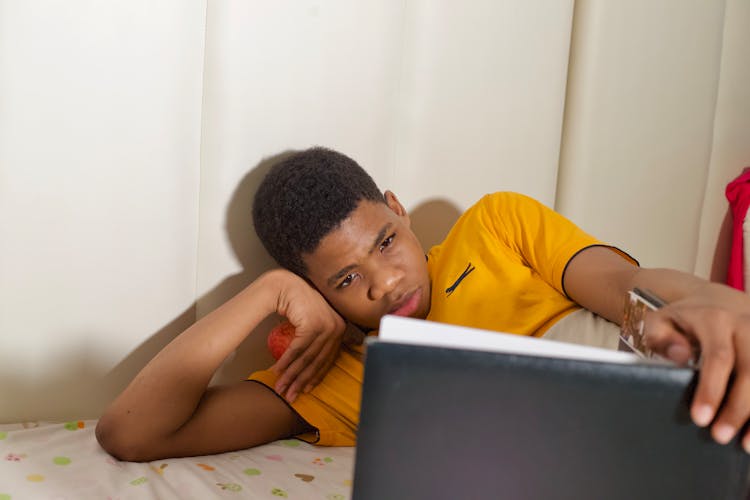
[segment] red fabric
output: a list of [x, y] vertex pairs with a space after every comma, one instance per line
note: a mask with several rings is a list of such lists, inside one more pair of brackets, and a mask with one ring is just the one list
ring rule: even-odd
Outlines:
[[730, 206], [733, 218], [732, 229], [732, 240], [726, 281], [728, 285], [740, 290], [745, 290], [743, 267], [743, 225], [750, 203], [750, 167], [746, 167], [741, 175], [727, 185], [725, 193]]

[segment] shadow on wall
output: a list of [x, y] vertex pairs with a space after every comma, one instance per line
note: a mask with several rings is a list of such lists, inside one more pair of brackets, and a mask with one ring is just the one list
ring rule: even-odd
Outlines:
[[[108, 397], [102, 402], [101, 409], [109, 403], [162, 348], [193, 323], [219, 306], [238, 293], [265, 271], [276, 266], [255, 234], [252, 221], [252, 202], [258, 186], [272, 166], [290, 155], [293, 151], [287, 151], [264, 159], [243, 177], [232, 194], [225, 213], [225, 230], [232, 249], [242, 268], [240, 272], [229, 276], [197, 299], [195, 303], [149, 338], [109, 372], [104, 381]], [[264, 332], [268, 331], [279, 321], [278, 317], [271, 316], [262, 322], [257, 327], [217, 371], [212, 383], [218, 383], [244, 379], [253, 371], [269, 366], [273, 361], [267, 350]]]
[[432, 199], [424, 202], [417, 206], [410, 212], [411, 228], [419, 240], [422, 244], [423, 248], [427, 251], [433, 246], [438, 244], [443, 240], [455, 223], [461, 214], [461, 210], [456, 205], [449, 201], [444, 199]]
[[[265, 271], [276, 265], [255, 235], [252, 223], [251, 208], [255, 192], [262, 179], [272, 166], [292, 153], [288, 151], [263, 160], [243, 177], [233, 193], [226, 210], [225, 229], [234, 253], [242, 266], [242, 271], [224, 279], [147, 339], [112, 369], [95, 361], [103, 358], [99, 353], [93, 352], [90, 344], [75, 350], [75, 357], [58, 359], [54, 379], [43, 381], [19, 380], [11, 374], [4, 373], [0, 400], [14, 402], [19, 411], [14, 417], [14, 421], [34, 421], [40, 419], [58, 421], [97, 418], [106, 406], [162, 348], [194, 322], [235, 295]], [[245, 379], [251, 372], [269, 366], [273, 361], [266, 347], [266, 333], [281, 319], [273, 314], [260, 324], [218, 370], [212, 384]], [[426, 249], [442, 240], [461, 213], [456, 206], [445, 200], [433, 199], [422, 203], [410, 212], [412, 228]], [[53, 402], [44, 406], [55, 408], [54, 413], [34, 414], [39, 401]]]

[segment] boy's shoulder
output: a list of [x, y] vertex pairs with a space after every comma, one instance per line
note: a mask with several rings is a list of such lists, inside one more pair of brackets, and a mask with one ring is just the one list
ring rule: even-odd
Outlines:
[[520, 193], [509, 191], [499, 191], [484, 195], [461, 214], [454, 224], [443, 242], [430, 250], [430, 254], [436, 253], [445, 242], [457, 237], [464, 238], [468, 234], [477, 235], [493, 228], [507, 218], [516, 218], [526, 210], [529, 205], [539, 205], [536, 201], [529, 197]]
[[546, 206], [535, 199], [521, 193], [510, 191], [499, 191], [490, 193], [484, 195], [465, 211], [461, 218], [470, 217], [474, 216], [476, 211], [491, 217], [516, 214], [522, 214], [531, 211], [547, 208]]
[[522, 193], [511, 191], [498, 191], [486, 194], [479, 199], [475, 204], [489, 203], [512, 204], [518, 204], [525, 205], [527, 204], [536, 205], [542, 204], [537, 200], [529, 196]]

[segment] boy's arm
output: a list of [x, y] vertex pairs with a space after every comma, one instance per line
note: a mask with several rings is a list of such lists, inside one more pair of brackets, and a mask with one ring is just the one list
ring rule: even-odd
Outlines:
[[[691, 407], [692, 418], [698, 426], [711, 425], [712, 435], [717, 442], [727, 443], [750, 418], [750, 296], [720, 284], [709, 282], [689, 274], [669, 269], [643, 269], [634, 267], [613, 252], [603, 247], [591, 247], [581, 252], [571, 260], [563, 278], [564, 287], [570, 297], [584, 307], [616, 323], [621, 323], [627, 292], [635, 287], [650, 289], [669, 303], [663, 307], [646, 315], [645, 328], [649, 345], [657, 352], [679, 363], [687, 362], [691, 355], [690, 338], [698, 342], [702, 352], [702, 364], [699, 381]], [[743, 438], [743, 447], [750, 452], [750, 431]], [[730, 390], [728, 386], [731, 374], [735, 375]]]
[[97, 437], [104, 448], [120, 458], [132, 460], [150, 460], [166, 457], [205, 454], [245, 448], [309, 430], [309, 426], [283, 401], [267, 388], [255, 382], [243, 382], [225, 387], [206, 389], [212, 376], [228, 355], [233, 352], [260, 321], [273, 312], [278, 312], [293, 321], [298, 332], [342, 332], [345, 323], [315, 290], [300, 278], [287, 271], [275, 270], [264, 274], [237, 295], [179, 335], [150, 361], [116, 400], [108, 408], [97, 425]]

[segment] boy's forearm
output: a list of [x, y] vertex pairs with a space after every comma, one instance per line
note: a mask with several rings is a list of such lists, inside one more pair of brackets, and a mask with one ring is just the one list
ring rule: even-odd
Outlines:
[[628, 292], [636, 288], [649, 291], [667, 303], [673, 302], [689, 296], [700, 287], [707, 285], [707, 281], [690, 274], [672, 269], [654, 268], [635, 268], [630, 272], [624, 272], [622, 281], [618, 281], [608, 299], [614, 304], [609, 313], [612, 317], [608, 319], [620, 325], [624, 314], [625, 304], [628, 299]]
[[659, 297], [668, 303], [685, 297], [691, 294], [700, 286], [707, 284], [707, 281], [687, 273], [671, 269], [638, 269], [634, 274], [626, 289], [630, 290], [636, 287], [653, 291]]
[[623, 260], [620, 256], [603, 247], [593, 247], [582, 252], [572, 260], [564, 277], [566, 290], [571, 298], [584, 307], [617, 324], [621, 323], [628, 291], [636, 287], [650, 290], [668, 303], [691, 295], [698, 287], [708, 284], [705, 280], [689, 274], [671, 269], [646, 269], [636, 267]]
[[221, 364], [239, 345], [260, 321], [274, 311], [279, 279], [272, 272], [263, 275], [233, 298], [197, 322], [177, 337], [146, 365], [126, 389], [112, 404], [102, 418], [116, 416], [121, 419], [118, 423], [148, 421], [148, 434], [163, 435], [174, 431], [192, 415], [213, 375]]

